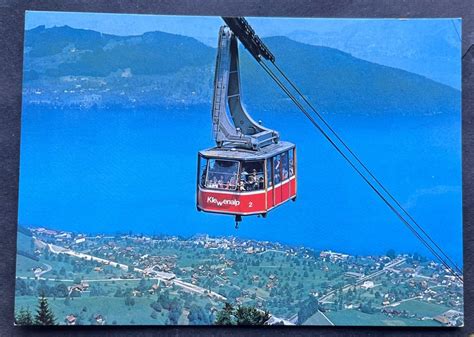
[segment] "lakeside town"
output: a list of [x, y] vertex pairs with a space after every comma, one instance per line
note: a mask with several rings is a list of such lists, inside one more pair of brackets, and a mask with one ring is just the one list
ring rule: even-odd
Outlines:
[[251, 307], [270, 314], [266, 324], [305, 325], [380, 325], [463, 326], [463, 285], [441, 265], [419, 254], [398, 253], [390, 249], [385, 255], [357, 256], [326, 250], [318, 251], [304, 247], [288, 246], [276, 242], [260, 241], [231, 237], [213, 237], [198, 235], [191, 237], [138, 235], [133, 233], [112, 235], [108, 234], [93, 235], [44, 228], [19, 226], [17, 256], [16, 299], [16, 312], [28, 310], [35, 313], [39, 295], [46, 298], [57, 324], [76, 325], [182, 324], [187, 325], [214, 324], [227, 302], [235, 306]]

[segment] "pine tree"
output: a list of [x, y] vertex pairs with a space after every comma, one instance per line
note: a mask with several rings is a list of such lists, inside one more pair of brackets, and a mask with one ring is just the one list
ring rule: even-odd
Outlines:
[[218, 312], [217, 317], [215, 323], [217, 325], [263, 325], [270, 319], [270, 315], [267, 311], [263, 311], [259, 310], [254, 307], [239, 306], [235, 309], [231, 304], [227, 303], [226, 302], [224, 308]]
[[225, 303], [224, 308], [220, 311], [218, 312], [215, 323], [217, 325], [234, 325], [235, 323], [233, 317], [233, 313], [234, 309], [230, 303]]
[[29, 309], [25, 309], [22, 307], [19, 312], [15, 317], [15, 324], [20, 326], [24, 326], [33, 325], [33, 318]]
[[237, 320], [237, 325], [264, 325], [270, 318], [269, 312], [263, 312], [253, 307], [239, 306], [235, 312], [235, 316]]
[[56, 325], [56, 320], [53, 313], [49, 307], [48, 302], [44, 294], [42, 294], [39, 299], [38, 307], [34, 322], [37, 325]]

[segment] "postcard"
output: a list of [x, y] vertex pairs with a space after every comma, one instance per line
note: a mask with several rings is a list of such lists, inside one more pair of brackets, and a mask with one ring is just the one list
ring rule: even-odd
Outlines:
[[462, 327], [463, 323], [462, 190], [461, 151], [461, 19], [354, 19], [182, 16], [27, 11], [25, 27], [15, 305], [15, 325], [282, 325]]

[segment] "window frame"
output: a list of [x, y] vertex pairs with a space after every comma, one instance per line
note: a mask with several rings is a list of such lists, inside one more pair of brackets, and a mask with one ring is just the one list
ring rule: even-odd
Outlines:
[[207, 159], [206, 171], [206, 175], [204, 187], [206, 189], [208, 189], [220, 191], [225, 191], [238, 192], [237, 187], [238, 184], [236, 184], [234, 189], [228, 189], [208, 187], [207, 185], [208, 179], [208, 177], [210, 170], [209, 168], [211, 160], [219, 161], [223, 161], [236, 163], [238, 164], [237, 171], [237, 176], [239, 176], [241, 168], [241, 161], [236, 159], [235, 160], [231, 159], [225, 159], [217, 157], [202, 157], [206, 159]]
[[[255, 190], [251, 190], [247, 191], [248, 190], [241, 191], [237, 190], [237, 192], [242, 193], [257, 192], [261, 192], [266, 190], [267, 189], [265, 179], [265, 172], [266, 168], [265, 163], [265, 159], [254, 159], [250, 160], [240, 160], [241, 164], [239, 172], [239, 177], [241, 177], [242, 171], [245, 165], [245, 163], [261, 163], [262, 170], [261, 172], [262, 176], [264, 179], [264, 184], [263, 188], [260, 188]], [[240, 178], [239, 181], [240, 183]]]
[[[295, 147], [292, 148], [288, 150], [289, 154], [288, 161], [289, 178], [291, 179], [292, 177], [296, 176], [295, 163]], [[291, 174], [290, 172], [290, 168], [292, 172]], [[291, 163], [290, 161], [291, 158]]]
[[[205, 183], [207, 179], [208, 166], [209, 158], [201, 155], [199, 155], [198, 172], [198, 185], [203, 188], [206, 188]], [[203, 173], [202, 171], [205, 171], [206, 175], [203, 180]], [[204, 160], [206, 164], [203, 167], [202, 163]]]

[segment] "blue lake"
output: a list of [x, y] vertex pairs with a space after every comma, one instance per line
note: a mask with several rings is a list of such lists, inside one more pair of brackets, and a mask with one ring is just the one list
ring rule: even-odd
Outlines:
[[[236, 231], [232, 217], [196, 212], [195, 200], [196, 160], [198, 150], [213, 146], [210, 123], [210, 108], [164, 110], [57, 110], [25, 107], [22, 122], [19, 223], [82, 232], [127, 232], [189, 236], [198, 233], [206, 233], [213, 236], [228, 235], [307, 246], [317, 249], [329, 249], [355, 254], [383, 253], [392, 248], [399, 252], [418, 252], [429, 256], [427, 251], [400, 221], [302, 115], [295, 112], [284, 114], [261, 111], [252, 113], [256, 119], [262, 119], [265, 125], [280, 131], [282, 138], [297, 144], [298, 160], [298, 199], [270, 212], [267, 218], [247, 217]], [[327, 115], [327, 119], [352, 148], [425, 229], [458, 263], [462, 263], [461, 128], [459, 115], [444, 115], [417, 117], [374, 117]]]

